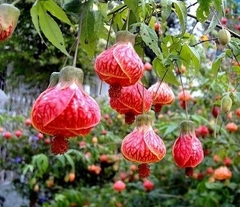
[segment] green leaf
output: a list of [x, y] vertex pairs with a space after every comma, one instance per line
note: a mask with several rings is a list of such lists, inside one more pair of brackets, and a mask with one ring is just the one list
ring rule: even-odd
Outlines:
[[192, 62], [193, 67], [194, 65], [195, 70], [197, 70], [198, 71], [200, 67], [200, 56], [196, 49], [195, 48], [190, 46], [186, 44], [184, 44], [182, 48], [180, 56], [185, 60], [191, 60]]
[[225, 56], [225, 52], [222, 53], [218, 56], [217, 57], [213, 62], [212, 65], [211, 74], [212, 72], [213, 77], [216, 77], [218, 73], [220, 65], [221, 65], [222, 60]]
[[70, 165], [73, 171], [74, 169], [75, 171], [75, 165], [73, 160], [71, 156], [67, 153], [64, 154], [64, 155]]
[[207, 34], [214, 30], [217, 24], [218, 24], [218, 20], [216, 16], [214, 14], [209, 25], [207, 29], [204, 33]]
[[210, 8], [209, 3], [212, 1], [206, 0], [201, 0], [200, 2], [199, 0], [199, 5], [196, 12], [196, 16], [199, 21], [202, 22], [206, 21], [210, 13]]
[[[58, 25], [48, 13], [49, 12], [49, 8], [46, 8], [46, 5], [49, 6], [49, 3], [46, 3], [50, 0], [45, 1], [37, 0], [31, 9], [31, 15], [32, 21], [36, 30], [43, 41], [43, 38], [41, 34], [41, 30], [43, 33], [50, 42], [62, 52], [68, 56], [70, 56], [66, 50], [65, 46], [64, 45], [64, 41], [62, 33]], [[55, 10], [50, 10], [53, 11], [53, 15], [63, 15], [61, 19], [68, 22], [64, 16], [63, 13], [61, 13], [59, 9]], [[50, 8], [54, 8], [56, 9], [56, 5], [52, 4], [50, 2]]]
[[36, 1], [32, 7], [30, 11], [31, 16], [33, 24], [37, 32], [41, 38], [42, 39], [43, 39], [41, 35], [39, 23], [38, 17], [39, 9], [39, 1]]
[[167, 19], [171, 13], [172, 9], [171, 11], [172, 7], [172, 0], [161, 0], [161, 7], [162, 5], [161, 14], [162, 22], [166, 22]]
[[65, 161], [65, 157], [62, 155], [58, 155], [57, 158], [61, 163], [64, 168], [66, 164]]
[[48, 11], [54, 16], [63, 22], [64, 22], [71, 26], [72, 25], [69, 19], [66, 14], [62, 9], [62, 8], [57, 5], [54, 1], [50, 0], [46, 0], [45, 2], [44, 0], [44, 6], [46, 9]]
[[86, 10], [84, 13], [84, 16], [82, 24], [81, 39], [81, 45], [87, 53], [89, 56], [93, 57], [95, 50], [96, 43], [97, 41], [97, 37], [94, 26], [95, 24], [95, 20], [94, 16], [93, 11]]
[[205, 185], [207, 189], [214, 190], [222, 189], [224, 185], [223, 184], [223, 183], [216, 182], [214, 183], [206, 182]]
[[161, 52], [158, 45], [158, 38], [156, 32], [151, 28], [145, 24], [143, 23], [141, 23], [140, 28], [140, 35], [145, 44], [157, 55], [155, 56], [161, 56]]
[[139, 0], [124, 0], [124, 2], [127, 6], [133, 13], [137, 19], [138, 22], [139, 18], [138, 9]]
[[162, 62], [159, 58], [155, 58], [153, 62], [153, 67], [156, 71], [157, 75], [160, 77], [160, 81], [162, 78], [164, 82], [169, 83], [175, 85], [180, 85], [180, 84], [173, 72], [172, 69], [168, 68], [163, 66]]
[[184, 34], [186, 30], [187, 20], [187, 9], [185, 3], [181, 1], [174, 1], [174, 4], [175, 12], [177, 15], [179, 19], [181, 27], [181, 34], [179, 35], [183, 35]]
[[36, 154], [38, 155], [34, 155], [32, 158], [32, 165], [37, 167], [38, 171], [38, 175], [40, 176], [44, 173], [45, 173], [49, 165], [48, 162], [48, 157], [44, 154]]
[[168, 127], [167, 127], [165, 132], [164, 133], [163, 137], [164, 137], [171, 133], [177, 129], [179, 128], [179, 123], [171, 123], [173, 124], [169, 124]]
[[39, 17], [39, 21], [40, 27], [43, 33], [50, 42], [62, 52], [68, 56], [70, 56], [66, 50], [65, 46], [64, 45], [64, 41], [62, 33], [58, 25], [51, 16], [47, 13], [46, 9], [43, 4], [39, 7], [38, 13]]
[[64, 2], [62, 6], [63, 9], [70, 12], [74, 13], [79, 14], [83, 11], [85, 11], [88, 6], [89, 9], [89, 6], [93, 4], [93, 0], [86, 0], [88, 1], [82, 0], [64, 0]]
[[34, 169], [34, 166], [30, 164], [26, 164], [23, 168], [22, 173], [23, 175], [27, 175], [25, 174], [29, 171], [32, 173]]

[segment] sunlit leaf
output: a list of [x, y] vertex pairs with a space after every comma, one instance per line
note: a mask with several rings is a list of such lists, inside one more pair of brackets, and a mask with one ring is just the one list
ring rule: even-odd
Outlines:
[[140, 28], [140, 35], [145, 44], [157, 55], [155, 56], [161, 56], [161, 52], [158, 45], [158, 38], [156, 32], [151, 28], [145, 24], [143, 23], [141, 23]]
[[124, 2], [127, 6], [133, 13], [135, 16], [138, 22], [139, 17], [138, 10], [138, 8], [139, 0], [124, 0]]
[[177, 15], [178, 16], [181, 27], [181, 35], [183, 35], [184, 34], [186, 30], [187, 20], [187, 9], [185, 3], [181, 1], [174, 1], [174, 4], [175, 12]]
[[210, 8], [209, 3], [212, 1], [206, 0], [199, 0], [198, 3], [199, 1], [199, 5], [196, 11], [196, 15], [198, 20], [201, 22], [202, 22], [206, 21], [210, 13]]
[[159, 58], [155, 58], [153, 62], [153, 67], [155, 70], [157, 74], [160, 78], [160, 80], [162, 80], [167, 83], [173, 84], [174, 85], [178, 85], [180, 84], [172, 70], [168, 68], [163, 66], [162, 62]]
[[70, 26], [72, 25], [71, 22], [64, 11], [63, 12], [62, 8], [57, 5], [54, 1], [50, 0], [47, 0], [43, 2], [44, 6], [46, 9], [48, 11], [54, 16], [63, 22], [64, 22], [70, 25]]
[[221, 65], [222, 61], [222, 60], [225, 56], [225, 52], [222, 53], [213, 61], [212, 66], [211, 72], [214, 78], [215, 77], [216, 77], [218, 73], [220, 65]]
[[172, 10], [171, 11], [172, 7], [172, 0], [161, 0], [161, 7], [162, 5], [161, 14], [162, 22], [166, 22], [166, 21], [170, 14]]
[[44, 8], [45, 7], [40, 7], [39, 10], [39, 21], [40, 27], [43, 33], [50, 42], [61, 51], [68, 56], [70, 56], [69, 55], [64, 45], [64, 41], [62, 33], [58, 25], [54, 20], [46, 11]]

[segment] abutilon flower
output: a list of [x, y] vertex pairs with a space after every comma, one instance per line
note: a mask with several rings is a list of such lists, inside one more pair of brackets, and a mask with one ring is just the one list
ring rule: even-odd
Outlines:
[[193, 172], [193, 168], [194, 168], [201, 163], [204, 157], [204, 154], [201, 142], [200, 141], [196, 136], [194, 122], [185, 120], [181, 122], [180, 127], [181, 128], [179, 137], [176, 140], [173, 146], [172, 151], [173, 158], [177, 166], [181, 168], [185, 168], [185, 174], [188, 176], [192, 176]]
[[18, 8], [11, 4], [4, 3], [0, 5], [0, 42], [6, 40], [11, 37], [11, 36], [15, 29], [20, 15], [20, 11]]
[[152, 103], [152, 98], [150, 93], [149, 92], [141, 83], [137, 82], [136, 84], [127, 87], [123, 87], [119, 98], [110, 99], [110, 104], [111, 108], [115, 109], [118, 113], [126, 115], [125, 116], [125, 122], [131, 125], [134, 121], [136, 116], [140, 114], [144, 113], [150, 110]]
[[154, 119], [154, 111], [150, 111], [147, 113], [136, 116], [136, 126], [132, 132], [130, 133], [123, 139], [121, 147], [121, 152], [125, 159], [129, 160], [129, 161], [141, 163], [139, 166], [139, 173], [140, 177], [146, 177], [150, 174], [149, 163], [153, 163], [158, 162], [163, 159], [166, 153], [166, 149], [165, 145], [163, 141], [154, 131], [152, 127]]
[[174, 94], [172, 90], [167, 83], [158, 81], [159, 82], [157, 82], [148, 88], [148, 91], [151, 93], [153, 101], [153, 104], [152, 104], [155, 108], [155, 113], [160, 112], [162, 106], [166, 105], [170, 105], [175, 99], [175, 98]]
[[82, 85], [83, 79], [83, 73], [81, 69], [70, 66], [68, 66], [61, 69], [60, 73], [53, 73], [51, 79], [49, 87], [42, 93], [38, 97], [33, 105], [31, 113], [31, 118], [33, 126], [40, 132], [53, 136], [52, 143], [52, 152], [55, 154], [61, 154], [67, 151], [68, 147], [68, 137], [75, 137], [79, 135], [85, 136], [98, 124], [101, 118], [101, 114], [99, 106], [95, 100], [83, 91]]
[[99, 55], [97, 57], [95, 61], [95, 71], [101, 80], [105, 82], [110, 85], [109, 94], [110, 98], [117, 98], [120, 96], [122, 87], [132, 85], [136, 83], [143, 75], [144, 70], [144, 66], [141, 59], [135, 51], [133, 46], [135, 43], [135, 35], [127, 31], [119, 31], [116, 35], [116, 43], [111, 47], [103, 52]]

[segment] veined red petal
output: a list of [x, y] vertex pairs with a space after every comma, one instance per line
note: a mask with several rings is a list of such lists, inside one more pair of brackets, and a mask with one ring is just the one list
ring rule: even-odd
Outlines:
[[177, 165], [182, 168], [185, 168], [185, 164], [187, 163], [191, 156], [192, 152], [192, 148], [191, 139], [188, 138], [178, 137], [173, 146], [173, 148], [172, 152], [174, 160]]
[[160, 137], [153, 131], [152, 127], [150, 127], [148, 131], [145, 133], [144, 134], [144, 140], [146, 144], [150, 151], [158, 157], [159, 161], [164, 158], [164, 157], [166, 153], [166, 148], [164, 143]]

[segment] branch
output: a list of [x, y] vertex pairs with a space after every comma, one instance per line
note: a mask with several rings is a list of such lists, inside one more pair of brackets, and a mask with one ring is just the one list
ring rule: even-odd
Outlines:
[[[231, 36], [232, 36], [240, 39], [240, 35], [233, 31], [229, 29], [226, 29], [230, 32]], [[197, 17], [191, 14], [187, 13], [187, 17], [188, 16], [198, 21]], [[219, 23], [218, 25], [217, 23], [216, 28], [221, 29], [222, 29], [222, 27]], [[211, 22], [208, 20], [206, 20], [205, 23], [209, 25]]]

